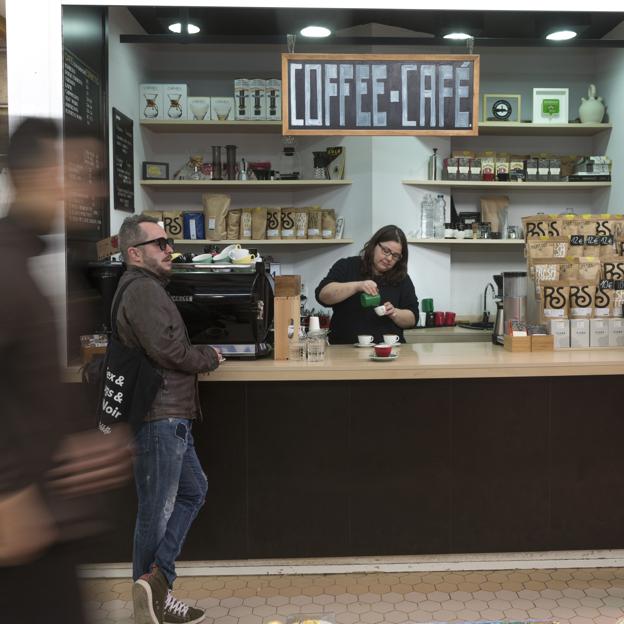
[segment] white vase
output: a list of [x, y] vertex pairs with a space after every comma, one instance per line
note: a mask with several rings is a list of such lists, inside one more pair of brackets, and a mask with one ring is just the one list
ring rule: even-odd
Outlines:
[[595, 85], [591, 84], [588, 90], [588, 99], [582, 98], [582, 102], [579, 108], [579, 115], [581, 123], [601, 123], [605, 112], [605, 107], [602, 101], [602, 98], [596, 96], [596, 89]]

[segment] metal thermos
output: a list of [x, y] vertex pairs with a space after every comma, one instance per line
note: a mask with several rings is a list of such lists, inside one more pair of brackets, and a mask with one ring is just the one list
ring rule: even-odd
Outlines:
[[526, 323], [527, 290], [527, 272], [503, 272], [503, 298], [504, 320], [504, 333], [508, 334], [509, 321], [514, 320]]
[[496, 317], [493, 329], [492, 338], [493, 345], [502, 345], [504, 341], [504, 335], [505, 331], [504, 322], [503, 293], [503, 274], [498, 274], [493, 276], [496, 286], [497, 291], [495, 295], [496, 311]]
[[439, 169], [439, 157], [437, 153], [438, 148], [433, 148], [433, 154], [429, 157], [428, 166], [428, 180], [437, 180], [440, 178]]

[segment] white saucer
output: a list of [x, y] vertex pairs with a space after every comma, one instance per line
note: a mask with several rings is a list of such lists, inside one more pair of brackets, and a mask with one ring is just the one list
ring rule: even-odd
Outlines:
[[360, 348], [371, 348], [375, 346], [375, 343], [371, 343], [363, 345], [359, 343], [354, 343], [353, 346]]
[[384, 356], [370, 355], [369, 358], [372, 361], [392, 361], [397, 359], [399, 354], [393, 353], [392, 354], [388, 356]]

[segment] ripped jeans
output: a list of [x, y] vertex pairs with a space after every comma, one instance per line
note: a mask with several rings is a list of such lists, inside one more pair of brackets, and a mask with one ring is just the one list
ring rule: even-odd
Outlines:
[[133, 581], [149, 571], [154, 562], [161, 568], [171, 588], [176, 577], [175, 561], [181, 550], [189, 529], [204, 501], [207, 491], [207, 479], [201, 467], [195, 450], [190, 419], [171, 418], [145, 422], [136, 434], [134, 472], [138, 503], [138, 509], [134, 535], [133, 560]]

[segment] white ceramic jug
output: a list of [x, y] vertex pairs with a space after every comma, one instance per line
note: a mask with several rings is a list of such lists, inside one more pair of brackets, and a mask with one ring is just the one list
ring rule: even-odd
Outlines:
[[602, 101], [602, 98], [596, 96], [596, 89], [595, 85], [591, 84], [588, 90], [588, 99], [582, 98], [582, 103], [579, 108], [579, 116], [582, 123], [601, 123], [605, 112], [605, 107]]

